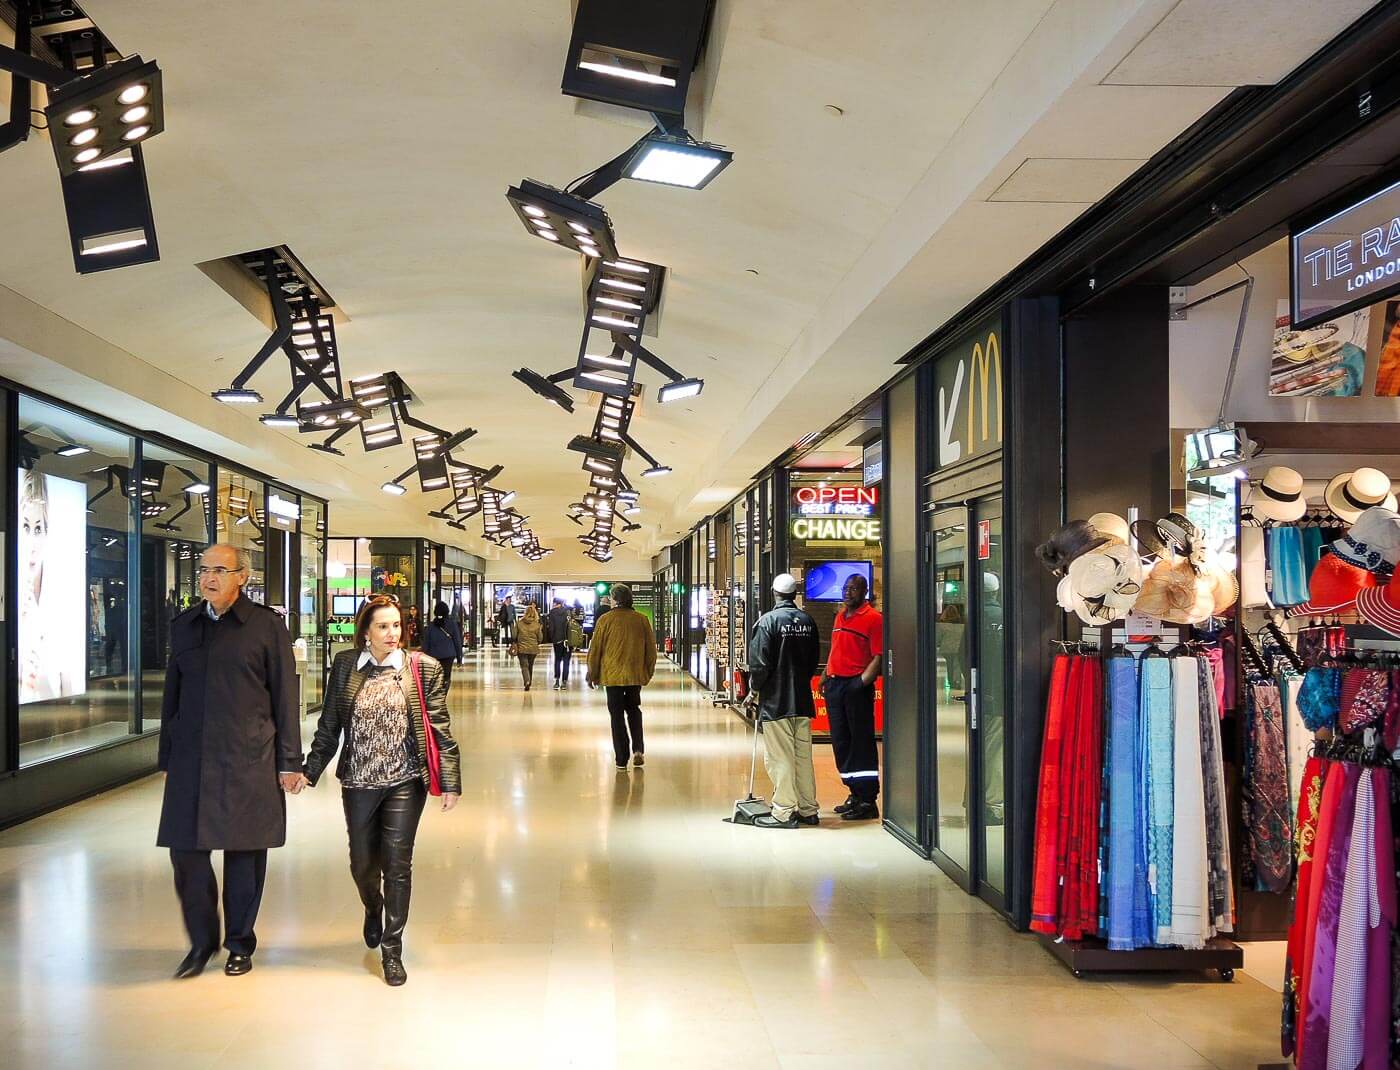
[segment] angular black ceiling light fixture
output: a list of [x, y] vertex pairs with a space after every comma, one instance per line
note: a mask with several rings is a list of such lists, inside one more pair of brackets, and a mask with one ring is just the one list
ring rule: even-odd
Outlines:
[[614, 442], [602, 441], [581, 435], [575, 435], [567, 445], [568, 449], [602, 461], [613, 461], [620, 464], [625, 453], [625, 449], [621, 441]]
[[[290, 340], [292, 333], [292, 317], [284, 294], [274, 281], [273, 263], [274, 253], [270, 249], [264, 251], [268, 275], [267, 289], [274, 317], [274, 329], [257, 353], [253, 356], [228, 387], [210, 392], [213, 399], [232, 404], [254, 404], [263, 402], [262, 395], [247, 385], [277, 349]], [[287, 415], [283, 412], [269, 415]]]
[[578, 0], [561, 85], [562, 92], [568, 95], [629, 108], [672, 115], [682, 115], [691, 78], [702, 54], [712, 15], [713, 0], [669, 0], [665, 3], [638, 3], [633, 0]]
[[[45, 113], [60, 173], [66, 175], [150, 139], [164, 130], [164, 121], [161, 73], [157, 65], [134, 54], [77, 77], [61, 68], [53, 67], [54, 76], [42, 80], [57, 88], [51, 91]], [[0, 67], [7, 58], [0, 49]]]
[[549, 376], [542, 375], [528, 368], [523, 367], [511, 373], [512, 377], [523, 383], [536, 394], [567, 412], [574, 412], [574, 400], [568, 392], [558, 385], [561, 381], [573, 379], [575, 369], [569, 368]]
[[359, 424], [364, 451], [371, 452], [401, 444], [403, 436], [398, 417], [398, 405], [406, 402], [409, 395], [406, 387], [397, 373], [391, 371], [377, 375], [362, 377], [350, 380], [351, 396], [372, 413], [371, 417]]
[[605, 209], [587, 198], [529, 179], [523, 179], [519, 186], [509, 187], [506, 195], [528, 233], [554, 244], [591, 258], [611, 258], [619, 255], [612, 224]]
[[702, 189], [733, 161], [733, 153], [721, 146], [697, 141], [682, 128], [674, 132], [658, 128], [639, 141], [633, 148], [621, 174], [626, 178], [693, 189]]
[[[31, 127], [33, 81], [50, 86], [46, 118], [60, 177], [76, 271], [83, 274], [156, 261], [160, 258], [140, 144], [162, 131], [164, 125], [160, 70], [137, 56], [122, 57], [75, 2], [55, 7], [15, 0], [15, 46], [0, 46], [0, 69], [11, 73], [9, 120], [0, 125], [0, 152], [27, 140]], [[35, 29], [44, 38], [40, 47], [61, 61], [56, 64], [35, 55]]]

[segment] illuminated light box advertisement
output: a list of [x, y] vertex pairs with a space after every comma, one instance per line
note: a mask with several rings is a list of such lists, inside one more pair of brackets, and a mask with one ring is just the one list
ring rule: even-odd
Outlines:
[[20, 469], [18, 510], [19, 636], [19, 702], [23, 704], [81, 695], [86, 691], [86, 613], [87, 491], [85, 484], [55, 476]]
[[1361, 394], [1366, 371], [1368, 335], [1370, 328], [1370, 308], [1361, 308], [1342, 317], [1300, 330], [1291, 329], [1288, 301], [1279, 301], [1270, 373], [1269, 395], [1277, 397], [1297, 397], [1320, 396], [1354, 397]]

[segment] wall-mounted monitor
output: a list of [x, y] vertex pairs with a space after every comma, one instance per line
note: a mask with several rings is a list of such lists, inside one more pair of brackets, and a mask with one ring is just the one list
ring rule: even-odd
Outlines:
[[873, 588], [873, 563], [869, 561], [854, 560], [819, 562], [807, 565], [804, 576], [804, 594], [807, 601], [842, 601], [845, 584], [852, 575], [864, 576], [868, 592]]
[[332, 615], [337, 616], [354, 616], [360, 599], [354, 595], [332, 595]]

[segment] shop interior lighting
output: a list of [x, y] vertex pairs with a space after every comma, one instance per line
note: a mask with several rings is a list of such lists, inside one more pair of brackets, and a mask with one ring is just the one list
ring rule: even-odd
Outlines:
[[57, 456], [64, 457], [71, 457], [86, 454], [90, 452], [90, 448], [79, 444], [74, 443], [63, 446], [54, 451]]
[[210, 486], [207, 482], [197, 481], [188, 485], [183, 488], [183, 493], [188, 494], [206, 494], [210, 491]]

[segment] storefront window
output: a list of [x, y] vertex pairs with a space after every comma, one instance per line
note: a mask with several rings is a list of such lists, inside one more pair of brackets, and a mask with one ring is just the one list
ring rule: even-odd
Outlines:
[[141, 616], [141, 675], [143, 728], [148, 731], [158, 729], [169, 651], [170, 624], [174, 617], [200, 599], [196, 572], [200, 553], [210, 541], [208, 506], [211, 473], [209, 464], [151, 442], [143, 443], [141, 490], [142, 529]]
[[295, 602], [296, 624], [294, 635], [302, 640], [306, 647], [306, 673], [303, 685], [303, 697], [307, 711], [321, 706], [326, 662], [326, 639], [321, 608], [326, 599], [326, 580], [322, 563], [326, 548], [325, 506], [317, 500], [303, 497], [301, 501], [300, 530], [300, 571], [298, 596]]
[[19, 402], [18, 513], [16, 534], [18, 561], [19, 748], [21, 766], [95, 747], [127, 736], [134, 726], [135, 698], [130, 662], [129, 556], [136, 531], [131, 501], [140, 495], [143, 481], [134, 475], [135, 439], [57, 407], [23, 396]]
[[404, 640], [407, 645], [417, 646], [421, 638], [423, 608], [419, 605], [418, 540], [373, 538], [369, 540], [369, 594], [386, 594], [397, 598], [403, 608], [405, 628]]
[[264, 487], [261, 481], [230, 468], [221, 466], [218, 472], [216, 527], [216, 542], [224, 542], [247, 552], [251, 560], [250, 576], [244, 590], [245, 594], [254, 601], [266, 603], [266, 513], [264, 507]]

